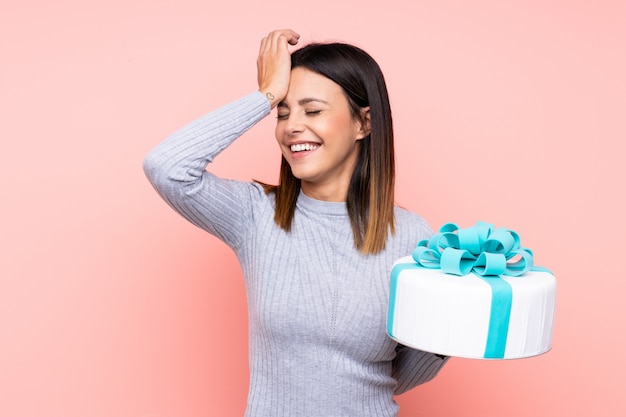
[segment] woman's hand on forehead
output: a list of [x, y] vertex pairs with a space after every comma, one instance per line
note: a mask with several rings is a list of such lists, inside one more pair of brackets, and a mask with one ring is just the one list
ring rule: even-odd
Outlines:
[[257, 74], [259, 91], [265, 95], [273, 108], [281, 101], [282, 101], [287, 93], [290, 78], [291, 64], [291, 55], [289, 49], [289, 45], [297, 45], [300, 35], [291, 29], [284, 29], [270, 32], [267, 36], [262, 39], [257, 60]]

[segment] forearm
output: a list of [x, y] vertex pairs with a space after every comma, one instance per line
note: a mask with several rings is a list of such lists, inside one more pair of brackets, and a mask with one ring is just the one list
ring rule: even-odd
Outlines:
[[443, 366], [450, 358], [447, 357], [406, 347], [398, 344], [396, 357], [393, 362], [393, 368], [392, 375], [398, 382], [395, 392], [396, 395], [402, 394], [418, 385], [425, 383], [433, 379], [438, 373]]
[[188, 124], [175, 132], [149, 152], [144, 160], [144, 170], [151, 183], [159, 190], [168, 188], [170, 182], [192, 183], [197, 180], [210, 162], [223, 150], [255, 124], [270, 113], [270, 105], [260, 92], [254, 92], [219, 108]]

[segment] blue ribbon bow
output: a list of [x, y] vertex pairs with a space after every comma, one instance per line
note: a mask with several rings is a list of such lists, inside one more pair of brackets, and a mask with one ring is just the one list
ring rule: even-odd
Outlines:
[[476, 226], [464, 229], [459, 228], [455, 223], [448, 223], [442, 226], [439, 231], [429, 239], [420, 241], [412, 254], [413, 259], [422, 267], [440, 269], [445, 273], [457, 275], [466, 275], [473, 272], [481, 276], [498, 276], [502, 275], [519, 276], [533, 268], [533, 255], [530, 249], [521, 247], [519, 235], [514, 231], [503, 228], [494, 229], [493, 225], [479, 221]]

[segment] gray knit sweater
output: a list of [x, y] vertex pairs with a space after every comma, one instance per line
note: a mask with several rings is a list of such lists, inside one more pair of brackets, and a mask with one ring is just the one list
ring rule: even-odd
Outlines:
[[191, 222], [221, 239], [236, 252], [244, 274], [248, 301], [250, 382], [246, 416], [325, 417], [384, 417], [397, 415], [398, 406], [392, 397], [434, 377], [445, 361], [435, 355], [397, 345], [386, 333], [386, 313], [390, 270], [394, 260], [411, 253], [418, 241], [430, 235], [432, 231], [421, 217], [396, 207], [396, 233], [388, 238], [386, 249], [377, 255], [364, 256], [355, 250], [345, 203], [318, 201], [300, 193], [292, 229], [288, 234], [274, 223], [274, 200], [258, 184], [218, 178], [205, 170], [215, 156], [271, 111], [269, 104], [262, 94], [254, 92], [204, 116], [177, 131], [149, 153], [143, 162], [146, 175], [163, 199], [175, 210]]

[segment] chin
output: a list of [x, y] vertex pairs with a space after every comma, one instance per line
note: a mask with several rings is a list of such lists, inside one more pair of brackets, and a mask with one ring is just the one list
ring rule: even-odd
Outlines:
[[291, 171], [294, 177], [302, 181], [307, 181], [309, 177], [309, 175], [307, 175], [304, 173], [291, 170], [293, 171]]
[[294, 168], [294, 165], [290, 164], [290, 167], [292, 175], [298, 179], [302, 180], [306, 180], [307, 178], [311, 176], [311, 173], [309, 172], [301, 166], [297, 166], [297, 164]]

